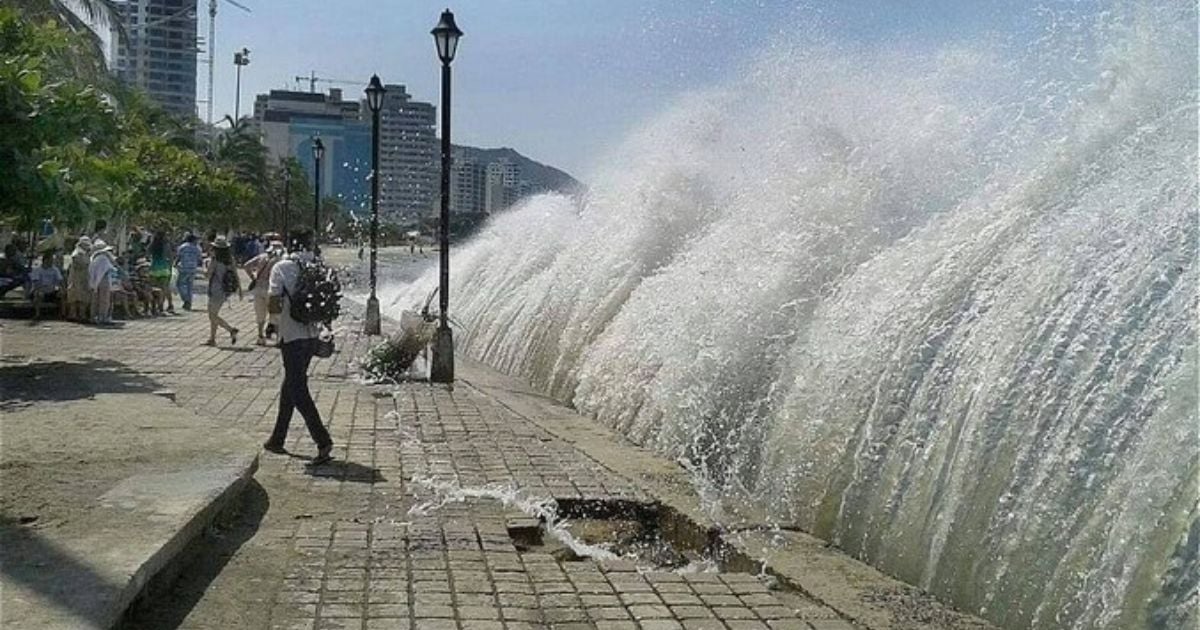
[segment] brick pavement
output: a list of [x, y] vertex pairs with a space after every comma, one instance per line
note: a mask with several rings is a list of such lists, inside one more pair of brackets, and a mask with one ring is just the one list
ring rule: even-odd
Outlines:
[[[853, 628], [831, 611], [796, 594], [771, 591], [756, 577], [742, 573], [680, 573], [652, 570], [631, 561], [563, 560], [549, 552], [514, 544], [506, 524], [521, 513], [511, 499], [583, 499], [645, 501], [636, 485], [472, 387], [448, 388], [413, 382], [388, 389], [359, 382], [353, 362], [373, 341], [350, 332], [340, 335], [337, 355], [313, 363], [311, 388], [336, 444], [334, 464], [311, 468], [308, 455], [313, 449], [300, 418], [295, 419], [287, 445], [292, 457], [265, 454], [242, 515], [184, 575], [177, 587], [152, 602], [130, 620], [130, 628], [249, 629], [522, 629], [531, 628], [612, 629], [837, 630]], [[262, 441], [272, 427], [282, 366], [273, 348], [206, 346], [207, 320], [201, 310], [186, 315], [134, 321], [112, 331], [60, 322], [3, 321], [0, 353], [7, 359], [23, 356], [97, 356], [116, 361], [176, 391], [179, 404], [243, 427], [251, 439]], [[253, 343], [250, 301], [228, 305], [226, 316]], [[342, 326], [351, 331], [359, 327], [351, 317]]]

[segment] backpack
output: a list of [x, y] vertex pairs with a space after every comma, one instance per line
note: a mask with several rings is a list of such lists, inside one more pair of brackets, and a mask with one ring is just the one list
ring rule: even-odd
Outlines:
[[298, 272], [295, 290], [289, 294], [289, 315], [295, 321], [306, 324], [324, 323], [329, 324], [340, 315], [341, 286], [335, 272], [320, 261], [302, 262], [297, 260]]
[[221, 281], [223, 291], [226, 295], [230, 295], [236, 293], [239, 287], [239, 280], [235, 270], [227, 268], [222, 276]]

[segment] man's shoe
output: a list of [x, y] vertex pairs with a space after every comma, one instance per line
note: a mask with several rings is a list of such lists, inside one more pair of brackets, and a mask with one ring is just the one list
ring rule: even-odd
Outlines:
[[319, 448], [317, 456], [311, 462], [312, 465], [319, 465], [327, 463], [333, 459], [332, 454], [333, 445], [331, 444], [327, 446]]
[[278, 444], [268, 441], [263, 444], [263, 449], [269, 452], [277, 454], [286, 454], [287, 452], [282, 444]]

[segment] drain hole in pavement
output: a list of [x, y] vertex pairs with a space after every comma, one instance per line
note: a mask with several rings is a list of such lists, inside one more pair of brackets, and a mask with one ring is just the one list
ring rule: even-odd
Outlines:
[[699, 552], [675, 545], [660, 531], [657, 505], [650, 504], [602, 501], [558, 501], [554, 521], [549, 523], [543, 518], [523, 515], [510, 517], [506, 523], [509, 536], [519, 552], [533, 552], [552, 555], [558, 562], [576, 562], [586, 560], [633, 562], [641, 570], [716, 570], [716, 565]]

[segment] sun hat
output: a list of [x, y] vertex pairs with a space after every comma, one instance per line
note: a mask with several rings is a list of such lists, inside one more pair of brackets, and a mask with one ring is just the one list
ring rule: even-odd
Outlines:
[[72, 255], [80, 253], [88, 253], [91, 251], [92, 245], [90, 237], [86, 236], [82, 236], [77, 239], [75, 246], [75, 249]]
[[219, 234], [212, 243], [212, 247], [222, 249], [229, 248], [230, 246], [225, 236]]
[[92, 244], [91, 252], [94, 254], [105, 252], [112, 252], [113, 248], [106, 243], [103, 239], [96, 239]]

